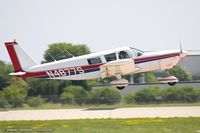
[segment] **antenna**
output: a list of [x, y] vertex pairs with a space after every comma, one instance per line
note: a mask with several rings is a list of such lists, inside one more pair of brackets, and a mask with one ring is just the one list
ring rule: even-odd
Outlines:
[[75, 57], [74, 55], [69, 52], [69, 51], [65, 49], [65, 50], [70, 56]]
[[[185, 71], [186, 70], [184, 60], [184, 58], [181, 58], [181, 61], [182, 67]], [[180, 54], [183, 54], [182, 45], [181, 40], [179, 40], [180, 46]]]
[[14, 39], [14, 44], [17, 44], [15, 37]]
[[47, 51], [46, 51], [49, 56], [55, 61], [57, 60]]
[[183, 53], [182, 48], [181, 40], [179, 40], [180, 46], [180, 52]]

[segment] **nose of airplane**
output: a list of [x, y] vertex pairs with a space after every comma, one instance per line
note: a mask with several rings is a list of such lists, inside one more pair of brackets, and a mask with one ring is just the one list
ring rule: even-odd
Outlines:
[[180, 57], [183, 58], [189, 54], [189, 52], [184, 50], [181, 50], [180, 53]]

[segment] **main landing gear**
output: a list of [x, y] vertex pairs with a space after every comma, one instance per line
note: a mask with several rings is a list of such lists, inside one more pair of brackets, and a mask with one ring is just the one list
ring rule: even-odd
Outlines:
[[122, 90], [127, 86], [128, 86], [129, 83], [128, 80], [124, 79], [121, 78], [121, 75], [117, 75], [115, 76], [117, 79], [110, 82], [111, 87], [112, 86], [115, 86], [118, 90]]

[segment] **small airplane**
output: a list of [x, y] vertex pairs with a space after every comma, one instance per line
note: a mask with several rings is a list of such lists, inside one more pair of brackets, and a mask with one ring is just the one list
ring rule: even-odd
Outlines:
[[[120, 90], [125, 88], [129, 84], [127, 80], [122, 78], [123, 75], [133, 74], [159, 70], [167, 70], [173, 67], [178, 63], [180, 59], [185, 57], [187, 55], [187, 51], [183, 51], [182, 48], [179, 50], [169, 50], [154, 52], [144, 52], [140, 50], [130, 47], [122, 47], [114, 49], [90, 54], [61, 60], [48, 63], [40, 64], [36, 63], [36, 61], [22, 48], [18, 44], [15, 40], [12, 42], [6, 42], [5, 44], [10, 57], [14, 68], [14, 72], [9, 74], [10, 75], [23, 78], [40, 78], [49, 79], [72, 80], [79, 80], [96, 79], [110, 77], [115, 77], [116, 79], [110, 82], [110, 85], [116, 86]], [[167, 83], [170, 85], [175, 85], [179, 80], [173, 76], [169, 76], [164, 78], [160, 78], [159, 81], [163, 83]]]

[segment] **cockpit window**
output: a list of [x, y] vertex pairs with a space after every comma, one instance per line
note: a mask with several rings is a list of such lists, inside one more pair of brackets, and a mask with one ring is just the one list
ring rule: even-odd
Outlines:
[[116, 53], [113, 53], [105, 55], [105, 58], [107, 62], [116, 60]]
[[129, 54], [125, 51], [121, 51], [117, 54], [119, 55], [119, 59], [125, 59], [130, 58]]
[[141, 56], [144, 52], [140, 50], [133, 48], [131, 48], [132, 51], [135, 56], [136, 57]]

